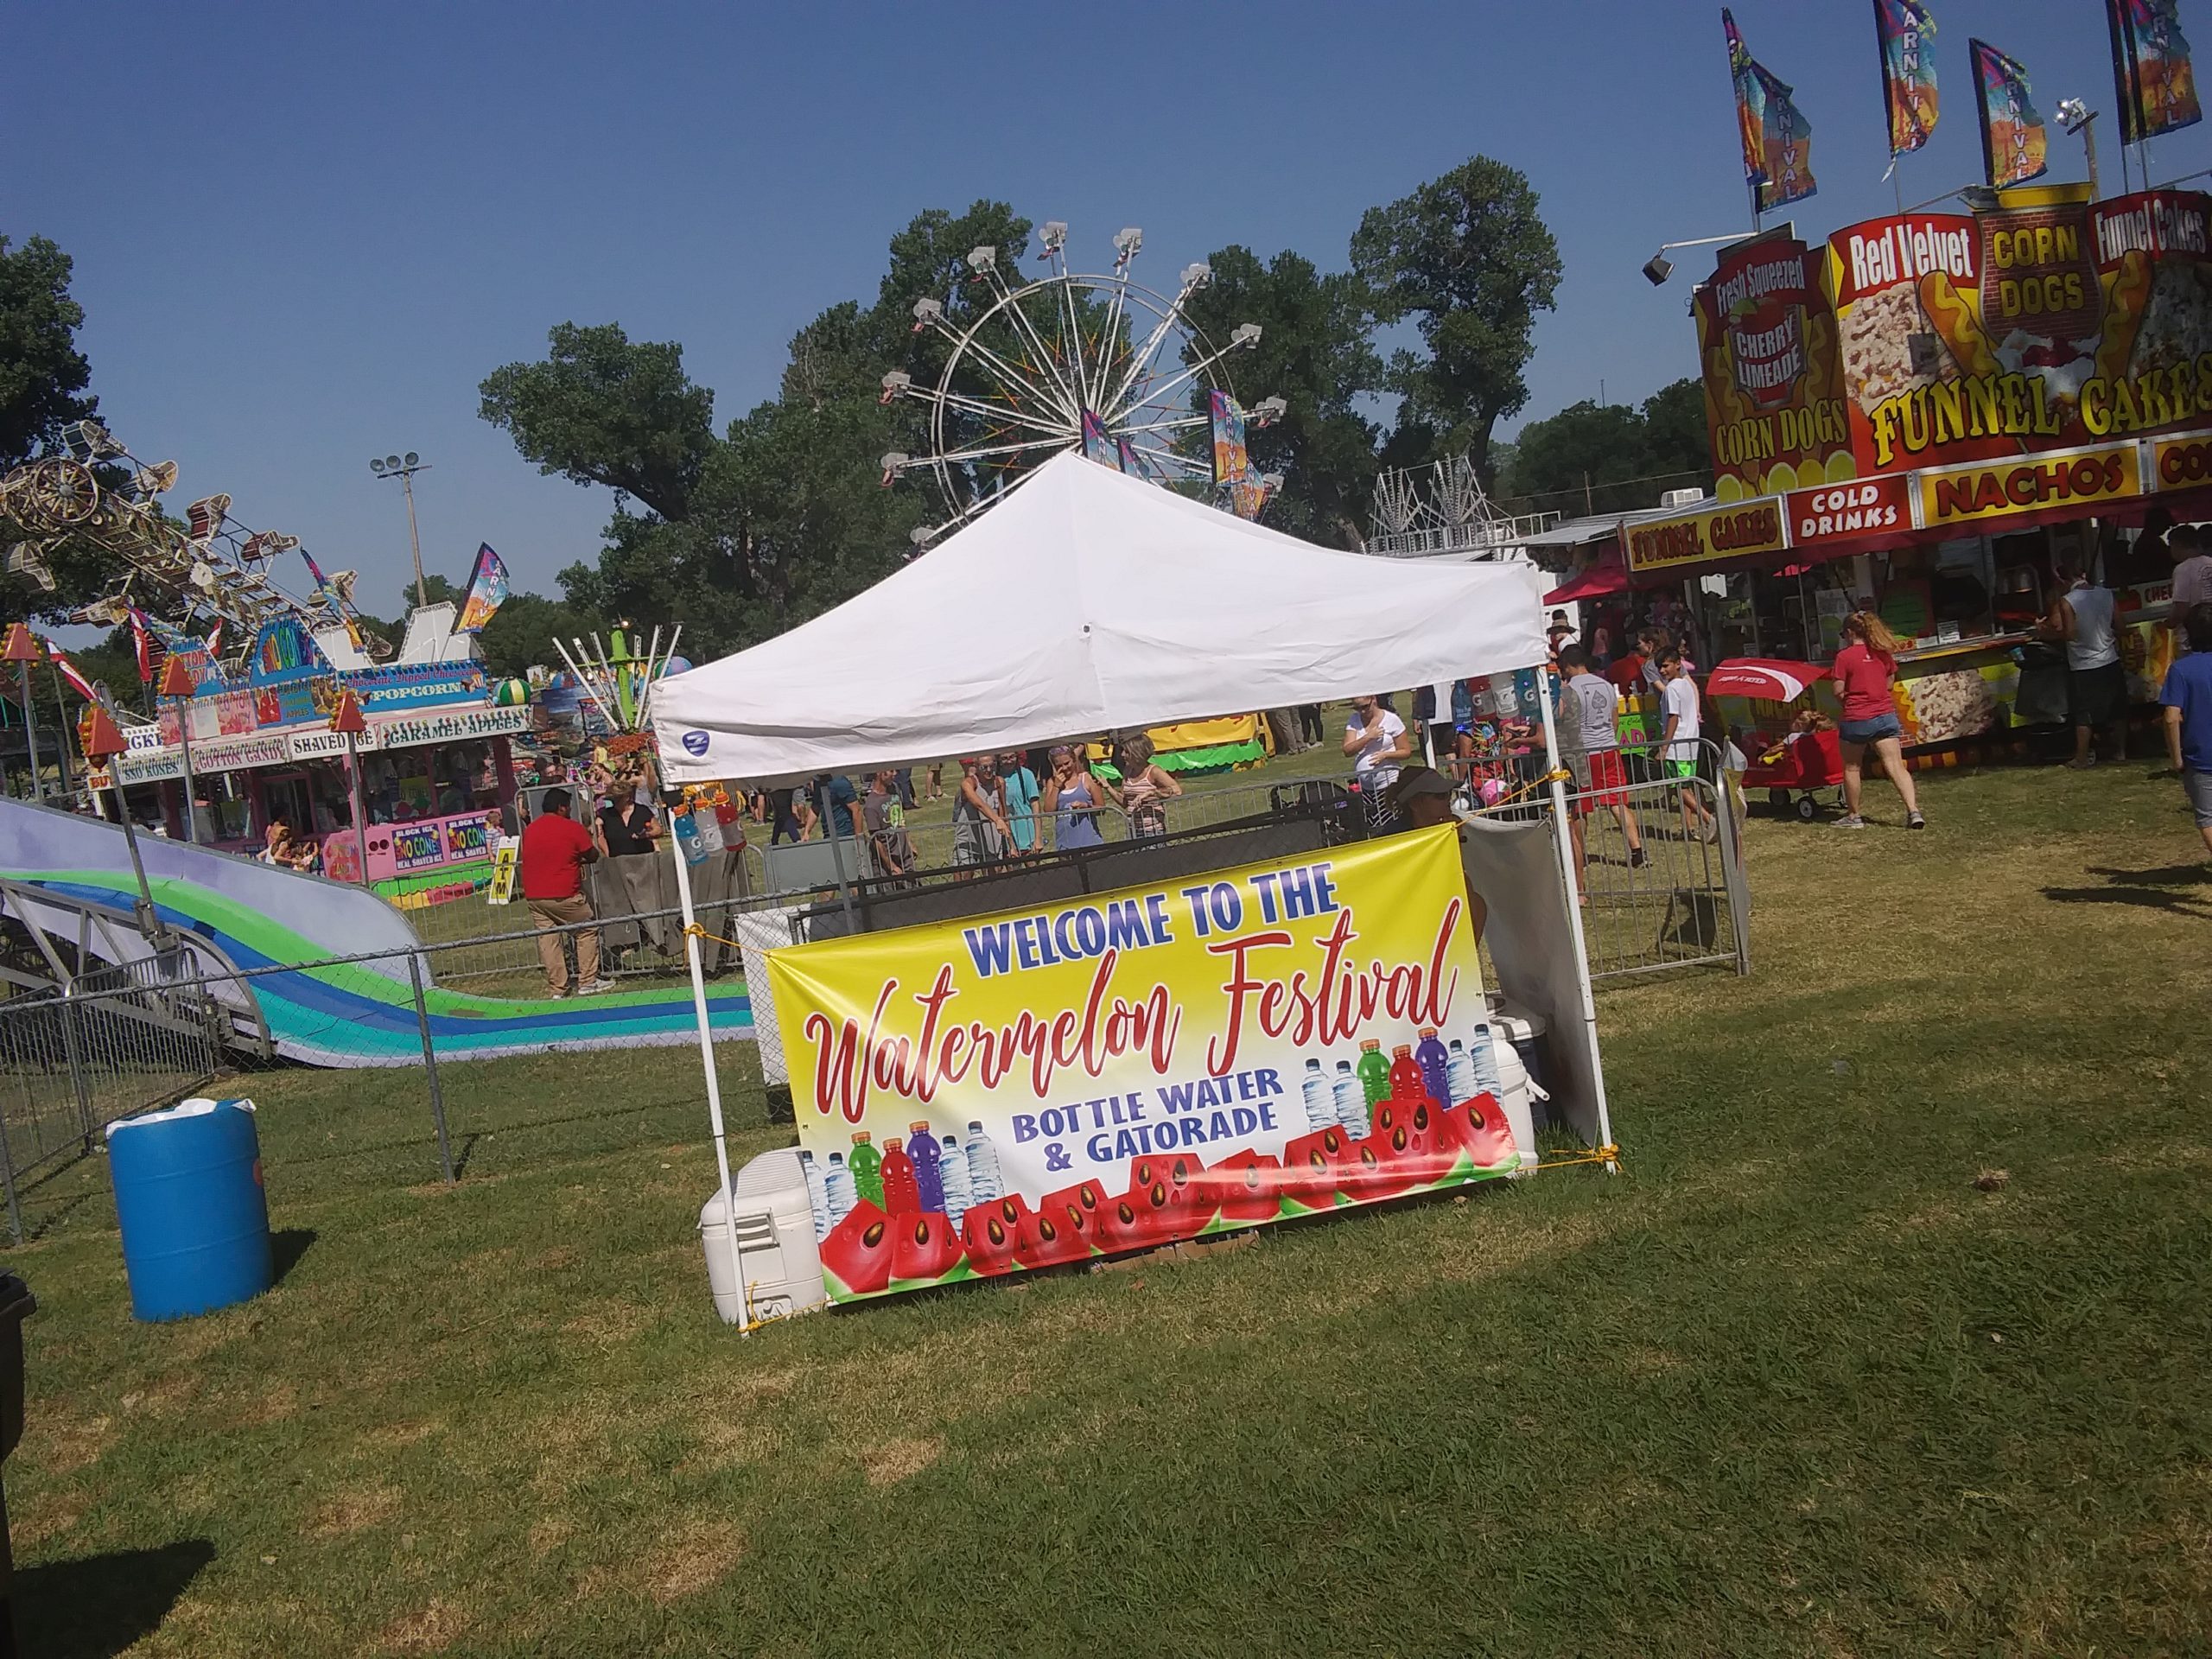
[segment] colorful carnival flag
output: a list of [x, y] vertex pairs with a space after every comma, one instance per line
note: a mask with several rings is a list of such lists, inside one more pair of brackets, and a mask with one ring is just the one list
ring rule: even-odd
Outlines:
[[1985, 41], [1976, 39], [1968, 41], [1975, 75], [1987, 178], [1992, 188], [2005, 188], [2037, 178], [2048, 169], [2046, 127], [2032, 105], [2030, 83], [2024, 67]]
[[1923, 147], [1935, 129], [1940, 114], [1933, 41], [1937, 25], [1924, 0], [1873, 0], [1884, 79], [1892, 159]]
[[1736, 99], [1747, 182], [1753, 188], [1757, 210], [1764, 213], [1811, 196], [1817, 190], [1809, 160], [1810, 125], [1794, 104], [1793, 90], [1751, 57], [1728, 9], [1723, 9], [1723, 20]]
[[45, 643], [52, 663], [65, 682], [79, 696], [88, 701], [96, 701], [93, 685], [73, 664], [60, 647], [48, 641]]
[[1122, 463], [1115, 439], [1108, 433], [1102, 419], [1090, 410], [1082, 412], [1080, 426], [1082, 450], [1086, 458], [1105, 466], [1121, 469]]
[[2202, 118], [2187, 41], [2180, 31], [2177, 0], [2107, 0], [2123, 143], [2135, 143], [2195, 124]]
[[489, 623], [511, 591], [508, 573], [499, 556], [486, 543], [480, 543], [476, 563], [454, 632], [477, 632]]

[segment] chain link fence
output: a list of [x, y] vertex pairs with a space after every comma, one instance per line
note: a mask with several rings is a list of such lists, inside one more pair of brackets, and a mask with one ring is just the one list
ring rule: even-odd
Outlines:
[[[672, 1080], [694, 1068], [681, 1054], [696, 1042], [696, 1016], [670, 858], [626, 870], [599, 868], [592, 920], [542, 927], [522, 900], [448, 918], [416, 948], [306, 962], [233, 962], [197, 936], [163, 932], [131, 962], [64, 961], [58, 988], [36, 989], [16, 974], [0, 1006], [0, 1162], [12, 1236], [23, 1236], [21, 1191], [97, 1147], [105, 1124], [211, 1088], [246, 1095], [266, 1076], [269, 1095], [325, 1102], [335, 1159], [402, 1142], [408, 1180], [463, 1177], [495, 1134], [523, 1123], [588, 1118], [602, 1142], [661, 1131], [690, 1134], [698, 1114]], [[1229, 782], [1189, 791], [1141, 815], [1110, 804], [1098, 810], [1099, 844], [1064, 849], [1048, 823], [1033, 855], [980, 866], [955, 864], [931, 838], [921, 868], [890, 875], [852, 838], [714, 852], [691, 871], [709, 1007], [731, 1122], [764, 1123], [789, 1112], [789, 1095], [759, 953], [791, 942], [949, 918], [1318, 850], [1393, 829], [1375, 802], [1332, 780]], [[1597, 980], [1701, 965], [1749, 966], [1736, 821], [1707, 745], [1691, 776], [1672, 776], [1652, 755], [1631, 751], [1621, 786], [1572, 789], [1591, 967]], [[1478, 776], [1466, 775], [1463, 810], [1534, 818], [1550, 810], [1538, 766], [1520, 762], [1512, 785], [1527, 791], [1486, 806]]]

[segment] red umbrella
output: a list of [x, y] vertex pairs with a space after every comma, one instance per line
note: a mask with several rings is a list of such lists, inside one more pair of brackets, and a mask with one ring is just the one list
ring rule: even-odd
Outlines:
[[1813, 685], [1830, 677], [1827, 666], [1794, 660], [1737, 658], [1723, 662], [1713, 670], [1705, 685], [1707, 696], [1739, 696], [1779, 702], [1795, 702]]
[[1626, 590], [1628, 584], [1627, 572], [1617, 558], [1592, 565], [1545, 596], [1541, 603], [1548, 607], [1561, 606], [1577, 601], [1597, 598]]

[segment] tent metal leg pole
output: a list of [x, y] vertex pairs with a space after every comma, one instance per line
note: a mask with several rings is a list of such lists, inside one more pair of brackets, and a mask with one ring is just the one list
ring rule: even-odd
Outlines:
[[750, 1312], [737, 1240], [733, 1189], [726, 1140], [726, 1133], [704, 979], [701, 937], [691, 930], [695, 924], [694, 898], [688, 865], [678, 838], [671, 832], [667, 838], [674, 864], [683, 924], [686, 957], [691, 987], [725, 1224], [725, 1235], [733, 1280], [739, 1294], [742, 1332], [750, 1335]]
[[[1562, 879], [1584, 1024], [1592, 1064], [1593, 1084], [1601, 1146], [1614, 1145], [1606, 1093], [1602, 1052], [1599, 1042], [1595, 1006], [1568, 824], [1565, 788], [1559, 777], [1560, 756], [1548, 671], [1539, 668], [1539, 701], [1543, 718], [1547, 771], [1553, 775], [1549, 788], [1555, 842]], [[1607, 1172], [1617, 1173], [1618, 1164], [1608, 1160]]]

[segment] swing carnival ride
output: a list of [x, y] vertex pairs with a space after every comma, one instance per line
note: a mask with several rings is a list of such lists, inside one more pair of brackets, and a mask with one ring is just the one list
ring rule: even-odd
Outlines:
[[[1185, 265], [1172, 297], [1135, 281], [1130, 274], [1143, 242], [1135, 226], [1116, 232], [1113, 268], [1103, 275], [1071, 270], [1066, 259], [1067, 225], [1051, 220], [1039, 232], [1046, 276], [1026, 281], [1002, 270], [998, 248], [979, 245], [966, 257], [971, 276], [944, 299], [925, 297], [913, 305], [914, 329], [944, 353], [933, 383], [897, 369], [882, 377], [882, 404], [910, 400], [922, 406], [927, 453], [889, 452], [880, 462], [887, 487], [906, 475], [928, 474], [950, 516], [912, 533], [918, 551], [970, 519], [1031, 477], [1042, 462], [1067, 449], [1187, 493], [1230, 493], [1255, 517], [1265, 487], [1281, 481], [1252, 475], [1242, 449], [1245, 425], [1264, 425], [1284, 411], [1284, 400], [1273, 397], [1247, 413], [1233, 402], [1226, 359], [1258, 344], [1261, 327], [1242, 322], [1217, 346], [1189, 315], [1191, 301], [1212, 278], [1205, 263]], [[1233, 452], [1222, 440], [1234, 428]]]
[[[244, 651], [262, 626], [283, 615], [296, 616], [313, 631], [342, 626], [355, 643], [362, 639], [352, 619], [353, 571], [325, 575], [294, 535], [253, 530], [232, 516], [229, 494], [214, 493], [188, 504], [181, 524], [164, 512], [160, 499], [177, 481], [176, 462], [143, 463], [97, 422], [84, 419], [64, 429], [58, 452], [22, 463], [0, 478], [0, 514], [9, 529], [6, 569], [49, 594], [56, 588], [50, 556], [73, 540], [91, 545], [116, 563], [119, 572], [104, 592], [67, 613], [73, 623], [114, 627], [144, 614], [185, 635], [198, 635], [226, 625], [238, 650]], [[306, 562], [314, 586], [304, 597], [285, 591], [271, 576], [270, 563], [280, 554], [296, 550]]]

